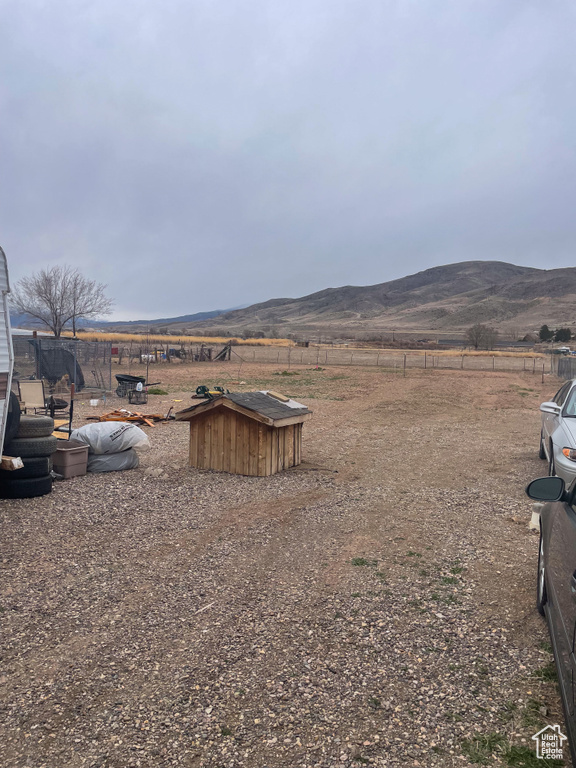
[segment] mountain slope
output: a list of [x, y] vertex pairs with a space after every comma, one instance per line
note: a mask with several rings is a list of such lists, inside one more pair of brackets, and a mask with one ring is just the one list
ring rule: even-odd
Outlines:
[[[543, 270], [490, 261], [470, 261], [436, 267], [392, 281], [371, 286], [348, 286], [327, 289], [296, 299], [276, 299], [220, 315], [216, 324], [231, 331], [268, 325], [302, 330], [335, 328], [375, 329], [462, 330], [477, 322], [491, 323], [503, 329], [514, 327], [531, 331], [545, 322], [551, 325], [572, 324], [576, 321], [576, 268]], [[194, 325], [206, 327], [208, 322]]]

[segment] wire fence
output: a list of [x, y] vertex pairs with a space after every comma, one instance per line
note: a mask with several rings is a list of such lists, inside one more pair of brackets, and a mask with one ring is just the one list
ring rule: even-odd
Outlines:
[[436, 351], [410, 351], [379, 349], [309, 347], [305, 348], [294, 347], [246, 346], [232, 347], [232, 362], [237, 361], [264, 363], [272, 363], [288, 369], [293, 365], [332, 366], [370, 366], [399, 371], [410, 369], [450, 369], [496, 371], [521, 371], [534, 374], [545, 374], [556, 373], [558, 360], [553, 356], [536, 355], [532, 356], [508, 355], [499, 352], [493, 355], [463, 354], [443, 354]]
[[14, 379], [42, 379], [47, 383], [49, 392], [65, 391], [73, 383], [80, 392], [83, 388], [111, 390], [111, 343], [37, 337], [38, 338], [14, 336], [13, 340], [14, 356]]

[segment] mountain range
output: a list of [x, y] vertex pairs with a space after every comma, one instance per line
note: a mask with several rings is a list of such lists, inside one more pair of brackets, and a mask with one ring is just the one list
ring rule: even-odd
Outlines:
[[327, 289], [298, 298], [279, 298], [189, 322], [182, 322], [183, 317], [161, 321], [170, 330], [187, 330], [200, 333], [202, 329], [219, 328], [228, 336], [247, 330], [273, 330], [280, 336], [293, 332], [326, 332], [343, 333], [347, 331], [388, 332], [392, 329], [405, 332], [436, 331], [440, 333], [460, 332], [476, 323], [490, 324], [502, 331], [525, 333], [536, 330], [545, 323], [552, 327], [576, 325], [576, 267], [548, 270], [526, 267], [495, 261], [469, 261], [435, 267], [395, 280], [370, 286], [347, 286]]
[[347, 286], [326, 289], [297, 298], [278, 298], [248, 306], [146, 321], [89, 323], [112, 330], [139, 331], [163, 329], [171, 333], [201, 334], [210, 330], [229, 337], [254, 330], [283, 337], [291, 333], [302, 335], [384, 334], [393, 331], [446, 335], [461, 332], [476, 323], [490, 324], [501, 331], [521, 335], [536, 331], [545, 323], [552, 328], [563, 326], [576, 327], [576, 267], [545, 270], [496, 261], [467, 261], [435, 267], [398, 279], [370, 286]]

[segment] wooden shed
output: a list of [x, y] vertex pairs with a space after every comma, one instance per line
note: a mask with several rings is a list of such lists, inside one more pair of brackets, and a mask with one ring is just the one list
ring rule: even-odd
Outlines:
[[190, 421], [190, 439], [189, 460], [191, 466], [253, 476], [267, 476], [301, 463], [302, 425], [312, 414], [307, 407], [283, 396], [266, 392], [228, 393], [210, 400], [206, 400], [176, 414], [175, 419]]

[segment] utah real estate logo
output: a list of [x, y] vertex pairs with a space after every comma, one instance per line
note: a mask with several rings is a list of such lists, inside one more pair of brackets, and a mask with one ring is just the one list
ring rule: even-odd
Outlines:
[[536, 750], [537, 758], [545, 760], [556, 759], [563, 760], [563, 742], [568, 738], [560, 731], [560, 726], [556, 724], [555, 726], [548, 725], [531, 738], [536, 741]]

